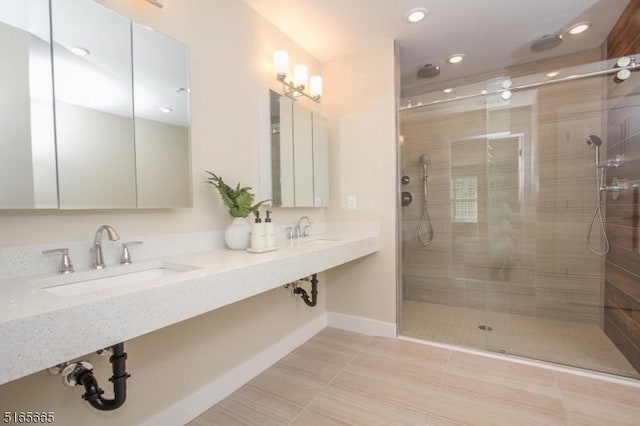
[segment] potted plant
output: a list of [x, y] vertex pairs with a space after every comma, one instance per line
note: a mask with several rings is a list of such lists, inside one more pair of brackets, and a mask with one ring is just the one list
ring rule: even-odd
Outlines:
[[239, 182], [234, 189], [225, 183], [221, 177], [209, 171], [205, 172], [210, 176], [204, 181], [217, 189], [224, 203], [229, 210], [229, 214], [234, 218], [231, 225], [225, 231], [225, 242], [230, 249], [237, 250], [244, 250], [249, 246], [250, 238], [250, 226], [247, 220], [247, 216], [251, 213], [256, 214], [260, 206], [270, 200], [264, 200], [254, 204], [254, 194], [250, 191], [252, 187], [241, 187]]

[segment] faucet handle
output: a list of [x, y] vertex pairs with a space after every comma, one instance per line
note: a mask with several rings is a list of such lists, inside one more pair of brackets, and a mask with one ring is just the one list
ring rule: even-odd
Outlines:
[[287, 226], [286, 229], [286, 233], [287, 239], [291, 239], [295, 238], [295, 231], [293, 226]]
[[128, 247], [131, 245], [140, 245], [144, 243], [141, 241], [130, 241], [128, 242], [124, 242], [122, 245], [123, 249], [121, 257], [121, 263], [124, 264], [131, 264], [132, 262], [131, 255]]
[[309, 230], [311, 226], [309, 223], [309, 225], [305, 225], [303, 229], [302, 236], [304, 237], [308, 237], [310, 234], [310, 230]]
[[74, 270], [69, 254], [69, 248], [57, 248], [53, 249], [45, 250], [41, 253], [45, 254], [49, 254], [62, 253], [62, 257], [61, 262], [59, 269], [60, 273], [66, 274], [74, 272]]

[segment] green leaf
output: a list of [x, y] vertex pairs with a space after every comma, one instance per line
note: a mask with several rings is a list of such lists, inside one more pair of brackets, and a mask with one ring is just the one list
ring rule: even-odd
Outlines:
[[209, 184], [217, 189], [225, 205], [229, 210], [230, 215], [234, 217], [246, 217], [251, 213], [256, 213], [261, 204], [271, 200], [263, 200], [253, 206], [254, 196], [251, 192], [252, 187], [241, 187], [239, 182], [236, 186], [235, 189], [226, 184], [223, 180], [221, 176], [218, 176], [212, 172], [206, 171], [209, 176], [204, 182]]

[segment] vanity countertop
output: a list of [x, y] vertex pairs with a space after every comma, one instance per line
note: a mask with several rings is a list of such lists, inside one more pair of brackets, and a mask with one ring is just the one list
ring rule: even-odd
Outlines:
[[[0, 280], [0, 348], [0, 385], [55, 365], [168, 326], [267, 291], [296, 280], [334, 267], [379, 251], [379, 238], [377, 232], [355, 230], [336, 234], [331, 238], [310, 237], [286, 242], [276, 251], [257, 254], [223, 249], [199, 252], [125, 265], [110, 266], [100, 271], [78, 271], [70, 275], [52, 274]], [[128, 285], [69, 295], [56, 295], [42, 289], [43, 283], [73, 281], [84, 275], [92, 277], [130, 271], [137, 271], [164, 265], [188, 266], [186, 271]]]

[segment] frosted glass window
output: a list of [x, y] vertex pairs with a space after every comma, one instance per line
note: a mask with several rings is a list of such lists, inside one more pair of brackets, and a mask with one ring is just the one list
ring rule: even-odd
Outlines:
[[453, 220], [457, 222], [468, 222], [477, 223], [478, 218], [477, 209], [477, 176], [466, 176], [464, 177], [455, 177], [452, 182], [453, 194], [452, 212]]

